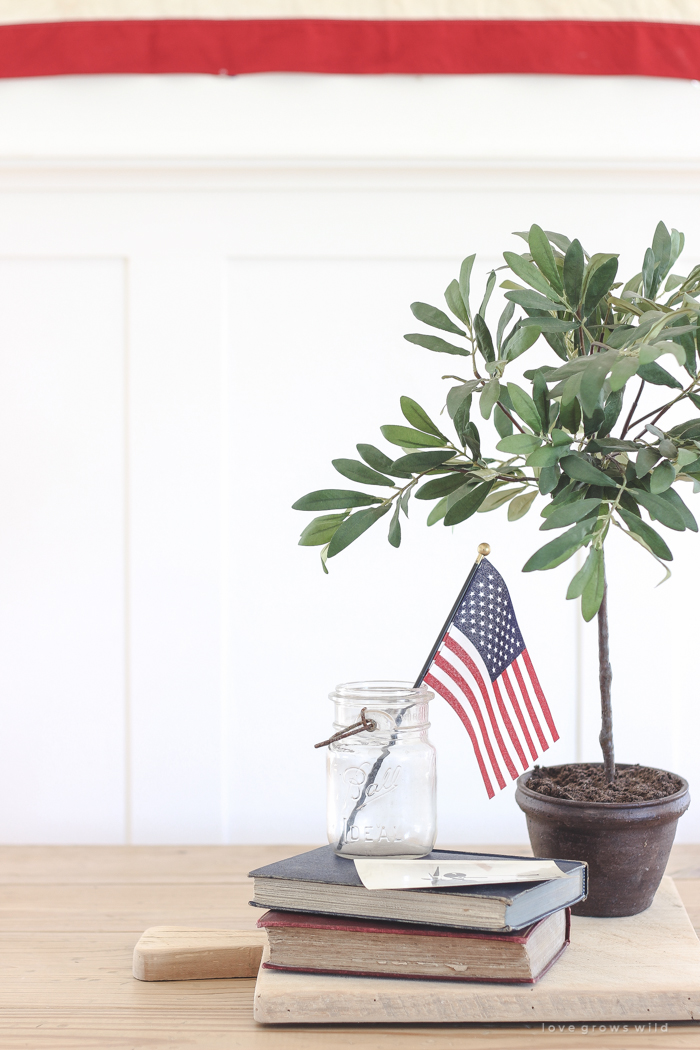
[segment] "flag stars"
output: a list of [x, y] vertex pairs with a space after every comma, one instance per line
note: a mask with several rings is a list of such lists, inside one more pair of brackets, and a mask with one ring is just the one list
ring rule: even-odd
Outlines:
[[470, 640], [480, 654], [491, 678], [496, 678], [524, 647], [511, 606], [507, 589], [502, 579], [494, 570], [484, 568], [477, 575], [469, 591], [464, 597], [453, 622], [456, 629]]

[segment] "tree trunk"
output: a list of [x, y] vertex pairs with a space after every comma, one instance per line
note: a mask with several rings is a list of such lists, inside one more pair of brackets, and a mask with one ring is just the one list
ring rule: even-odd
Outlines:
[[608, 783], [613, 783], [616, 773], [615, 769], [612, 724], [611, 692], [612, 670], [609, 659], [609, 645], [607, 595], [607, 582], [605, 582], [603, 598], [597, 616], [598, 621], [599, 675], [602, 723], [599, 740], [603, 755], [605, 776]]

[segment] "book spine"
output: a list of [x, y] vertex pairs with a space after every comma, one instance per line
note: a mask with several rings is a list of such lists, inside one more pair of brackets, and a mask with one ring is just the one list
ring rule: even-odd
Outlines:
[[[563, 906], [556, 907], [540, 915], [535, 919], [530, 918], [529, 922], [518, 927], [507, 925], [502, 928], [499, 932], [514, 932], [525, 929], [528, 926], [533, 925], [556, 913], [564, 908], [569, 912], [572, 907], [586, 899], [587, 893], [583, 890], [578, 896]], [[506, 921], [509, 915], [506, 910]]]

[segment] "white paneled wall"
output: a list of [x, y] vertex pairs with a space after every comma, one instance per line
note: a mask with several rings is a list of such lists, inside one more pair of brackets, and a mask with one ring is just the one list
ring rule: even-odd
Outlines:
[[[330, 728], [329, 688], [349, 678], [415, 676], [482, 539], [489, 539], [561, 730], [550, 760], [597, 759], [594, 637], [564, 597], [571, 568], [524, 576], [520, 566], [541, 540], [535, 515], [509, 526], [502, 510], [452, 529], [424, 527], [425, 512], [414, 504], [399, 552], [388, 546], [383, 523], [320, 572], [317, 551], [295, 545], [307, 517], [289, 509], [299, 494], [340, 481], [329, 460], [352, 455], [357, 441], [381, 442], [378, 425], [400, 421], [398, 395], [409, 394], [436, 415], [459, 359], [434, 356], [401, 339], [414, 325], [407, 305], [417, 298], [437, 303], [464, 255], [477, 250], [481, 276], [531, 221], [581, 237], [594, 250], [622, 250], [626, 269], [638, 262], [660, 216], [688, 234], [688, 265], [700, 258], [700, 147], [696, 136], [671, 133], [698, 116], [700, 93], [692, 83], [597, 78], [260, 76], [245, 78], [167, 77], [64, 78], [0, 83], [0, 841], [13, 842], [322, 842], [324, 835], [324, 756], [312, 747]], [[610, 572], [617, 757], [665, 766], [694, 779], [699, 722], [694, 668], [700, 552], [697, 536], [674, 536], [675, 576], [657, 592], [657, 567], [624, 546]], [[439, 755], [441, 841], [524, 841], [526, 828], [509, 790], [488, 803], [465, 735], [451, 712], [436, 700], [432, 733]], [[626, 114], [613, 144], [570, 134], [571, 114], [603, 111]], [[692, 808], [680, 826], [682, 839], [700, 839], [700, 817]], [[544, 112], [550, 133], [527, 131], [523, 114]], [[647, 128], [669, 120], [669, 134], [651, 143]]]
[[0, 555], [0, 671], [1, 691], [0, 778], [3, 836], [8, 841], [122, 841], [125, 781], [125, 354], [124, 267], [123, 260], [72, 258], [0, 260]]

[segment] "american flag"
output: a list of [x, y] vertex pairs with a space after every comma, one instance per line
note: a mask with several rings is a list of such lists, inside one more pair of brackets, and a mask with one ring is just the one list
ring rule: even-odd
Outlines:
[[515, 779], [560, 737], [521, 634], [505, 581], [485, 557], [479, 564], [448, 623], [431, 663], [422, 677], [426, 684], [446, 700], [460, 718], [470, 737], [489, 799], [510, 780]]

